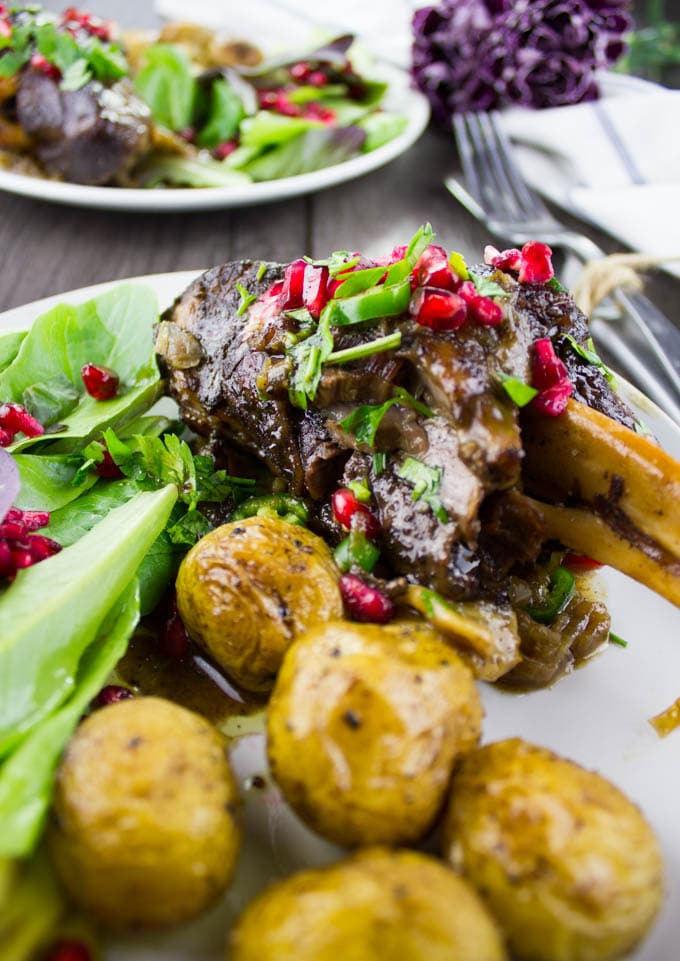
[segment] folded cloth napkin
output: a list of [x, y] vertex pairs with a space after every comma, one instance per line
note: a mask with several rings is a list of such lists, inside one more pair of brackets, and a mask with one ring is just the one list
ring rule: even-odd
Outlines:
[[[661, 257], [680, 253], [680, 93], [616, 75], [606, 75], [602, 82], [604, 96], [599, 101], [538, 111], [514, 108], [503, 113], [503, 126], [518, 148], [518, 158], [525, 177], [533, 186], [561, 207], [600, 227], [634, 250]], [[680, 266], [670, 263], [666, 269], [680, 277]]]
[[274, 53], [282, 49], [304, 49], [315, 43], [320, 35], [354, 33], [379, 58], [406, 67], [410, 59], [411, 29], [410, 24], [414, 8], [420, 4], [410, 0], [345, 0], [340, 4], [323, 4], [315, 0], [253, 0], [249, 3], [232, 3], [227, 0], [184, 0], [155, 0], [155, 9], [162, 16], [174, 19], [187, 20], [226, 30], [259, 43]]

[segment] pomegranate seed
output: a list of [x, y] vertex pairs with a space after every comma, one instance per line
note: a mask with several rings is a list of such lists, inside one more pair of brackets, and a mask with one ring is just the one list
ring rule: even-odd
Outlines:
[[92, 961], [92, 955], [89, 949], [83, 942], [71, 940], [61, 940], [56, 943], [45, 957], [45, 961]]
[[489, 245], [484, 248], [484, 261], [489, 265], [501, 270], [516, 272], [520, 270], [521, 266], [521, 252], [516, 248], [510, 248], [499, 252], [495, 247]]
[[95, 467], [95, 472], [101, 477], [109, 479], [117, 479], [124, 476], [120, 469], [113, 459], [108, 449], [104, 446], [103, 455], [103, 460], [97, 463]]
[[533, 346], [533, 353], [531, 365], [532, 375], [532, 385], [540, 391], [553, 386], [568, 378], [567, 368], [557, 355], [551, 340], [546, 337], [536, 341]]
[[454, 274], [450, 266], [447, 253], [442, 247], [435, 245], [430, 245], [425, 250], [418, 261], [412, 273], [413, 286], [423, 286], [436, 287], [455, 291], [460, 284], [459, 280]]
[[469, 313], [476, 322], [485, 326], [496, 326], [502, 322], [505, 316], [503, 308], [497, 303], [490, 298], [482, 296], [478, 296], [468, 302]]
[[389, 255], [373, 259], [376, 266], [389, 266], [404, 259], [408, 245], [399, 245], [394, 247], [392, 251]]
[[531, 401], [532, 407], [539, 412], [548, 416], [558, 416], [564, 412], [574, 389], [570, 381], [565, 379], [552, 386], [545, 389]]
[[0, 447], [8, 447], [13, 443], [14, 439], [14, 432], [7, 429], [3, 427], [0, 427]]
[[305, 270], [307, 264], [303, 259], [298, 259], [289, 265], [286, 269], [283, 282], [283, 287], [279, 296], [279, 306], [282, 310], [295, 309], [303, 306], [303, 293]]
[[[50, 513], [46, 511], [29, 511], [31, 510], [21, 511], [14, 508], [11, 510], [16, 510], [21, 516], [21, 522], [28, 531], [36, 531], [48, 525], [50, 520]], [[6, 516], [5, 521], [9, 518]]]
[[518, 278], [521, 283], [529, 283], [538, 284], [545, 283], [554, 277], [554, 270], [552, 264], [552, 251], [550, 247], [540, 242], [532, 241], [524, 244], [521, 253], [521, 261]]
[[336, 114], [332, 109], [323, 107], [319, 102], [312, 101], [306, 105], [303, 116], [307, 119], [316, 120], [328, 125], [334, 123], [336, 119]]
[[263, 90], [258, 92], [258, 100], [260, 108], [265, 109], [275, 109], [278, 101], [278, 96], [276, 91], [270, 90]]
[[85, 364], [81, 369], [81, 376], [87, 393], [95, 399], [101, 401], [110, 399], [116, 396], [120, 382], [118, 375], [112, 370], [104, 366], [92, 364]]
[[339, 488], [332, 496], [331, 500], [334, 517], [339, 524], [348, 530], [359, 527], [367, 537], [374, 538], [380, 531], [379, 521], [366, 505], [360, 502], [352, 491], [346, 488]]
[[304, 269], [302, 300], [304, 305], [316, 320], [329, 299], [328, 287], [329, 270], [327, 266], [318, 267], [307, 264]]
[[0, 541], [0, 577], [5, 577], [15, 572], [12, 562], [11, 551], [9, 544], [4, 541]]
[[45, 430], [42, 424], [27, 411], [25, 407], [17, 403], [10, 402], [0, 405], [0, 427], [14, 433], [22, 433], [31, 438], [44, 434]]
[[350, 613], [357, 621], [382, 624], [387, 622], [394, 616], [395, 610], [392, 600], [379, 590], [371, 587], [354, 574], [344, 574], [340, 579], [339, 584], [343, 600]]
[[302, 109], [298, 106], [290, 101], [288, 96], [285, 91], [281, 90], [276, 93], [276, 99], [275, 110], [282, 115], [291, 117], [300, 116], [302, 113]]
[[307, 62], [302, 61], [295, 64], [290, 68], [289, 73], [292, 79], [299, 82], [305, 81], [309, 77], [313, 70]]
[[132, 699], [136, 696], [129, 688], [118, 685], [108, 685], [103, 688], [92, 702], [93, 709], [104, 707], [125, 700]]
[[31, 67], [54, 81], [61, 79], [62, 74], [58, 67], [52, 63], [39, 53], [35, 53], [31, 56], [30, 63]]
[[194, 127], [188, 126], [179, 131], [179, 136], [184, 140], [189, 143], [194, 143], [196, 139], [196, 131]]
[[[0, 37], [7, 39], [11, 38], [12, 34], [12, 28], [10, 23], [5, 20], [0, 20]], [[0, 16], [5, 16], [6, 12], [3, 10], [0, 14]]]
[[568, 552], [563, 558], [562, 565], [577, 573], [581, 572], [583, 573], [604, 567], [603, 563], [585, 555]]
[[467, 307], [464, 301], [457, 293], [433, 287], [421, 287], [416, 290], [411, 299], [409, 307], [410, 312], [418, 324], [436, 330], [454, 330], [460, 328], [467, 318]]
[[238, 142], [235, 140], [228, 140], [230, 141], [225, 141], [216, 146], [213, 150], [213, 154], [217, 159], [222, 160], [226, 159], [230, 155], [238, 148]]
[[29, 549], [24, 547], [14, 547], [10, 546], [11, 558], [11, 563], [15, 570], [25, 569], [33, 565], [35, 561]]
[[0, 525], [0, 538], [12, 541], [21, 541], [28, 533], [28, 531], [24, 524], [19, 522], [5, 522]]
[[29, 536], [27, 541], [28, 549], [33, 559], [34, 563], [44, 560], [58, 553], [62, 550], [62, 545], [50, 538], [43, 535], [34, 534]]
[[327, 85], [329, 81], [327, 76], [322, 70], [317, 70], [310, 73], [307, 79], [308, 83], [313, 86], [319, 87]]
[[161, 653], [167, 657], [180, 659], [187, 655], [190, 644], [190, 639], [177, 608], [176, 598], [172, 598], [167, 605], [168, 614], [159, 631], [159, 645]]

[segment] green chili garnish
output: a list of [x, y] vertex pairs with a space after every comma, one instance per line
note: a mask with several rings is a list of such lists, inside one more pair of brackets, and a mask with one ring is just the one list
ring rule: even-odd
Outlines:
[[396, 331], [391, 334], [382, 337], [372, 341], [356, 345], [352, 347], [332, 352], [326, 359], [326, 364], [343, 364], [392, 349], [399, 347], [401, 343], [401, 331]]
[[353, 566], [360, 566], [366, 573], [371, 573], [380, 555], [379, 549], [360, 531], [351, 531], [349, 535], [337, 546], [334, 552], [334, 558], [337, 565], [344, 574]]
[[388, 456], [386, 452], [382, 451], [378, 451], [373, 454], [373, 470], [376, 477], [380, 476], [384, 471], [386, 469]]
[[610, 630], [609, 637], [609, 642], [613, 643], [624, 648], [628, 646], [628, 642]]
[[237, 521], [253, 516], [270, 516], [274, 514], [293, 525], [304, 526], [309, 518], [309, 510], [303, 501], [290, 495], [284, 494], [273, 494], [248, 498], [230, 516], [230, 521]]
[[322, 318], [331, 326], [336, 327], [347, 326], [399, 315], [408, 310], [411, 294], [410, 279], [405, 280], [395, 285], [383, 285], [372, 287], [358, 295], [340, 300], [331, 300], [322, 311]]
[[550, 624], [565, 608], [575, 593], [575, 577], [566, 567], [558, 566], [550, 575], [548, 595], [544, 603], [538, 607], [529, 607], [525, 609], [532, 619], [543, 624]]
[[506, 393], [515, 404], [519, 407], [525, 407], [539, 392], [535, 389], [517, 377], [501, 373], [501, 383]]

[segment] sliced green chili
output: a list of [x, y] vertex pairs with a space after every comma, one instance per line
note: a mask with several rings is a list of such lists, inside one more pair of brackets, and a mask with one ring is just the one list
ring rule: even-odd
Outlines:
[[309, 518], [309, 510], [303, 501], [290, 495], [284, 494], [273, 494], [248, 498], [230, 516], [230, 521], [237, 521], [253, 516], [263, 516], [275, 514], [287, 522], [300, 526], [304, 526]]
[[400, 315], [408, 309], [411, 295], [410, 278], [392, 286], [377, 286], [369, 289], [358, 295], [340, 300], [331, 300], [323, 310], [322, 317], [332, 327], [348, 326], [378, 319]]
[[548, 595], [544, 604], [538, 607], [529, 607], [524, 610], [536, 621], [543, 624], [550, 624], [563, 611], [574, 594], [575, 588], [575, 577], [566, 567], [558, 566], [550, 576]]
[[360, 566], [366, 573], [371, 573], [380, 555], [379, 549], [360, 531], [351, 531], [349, 535], [335, 548], [334, 555], [335, 562], [343, 573], [347, 572], [352, 566]]

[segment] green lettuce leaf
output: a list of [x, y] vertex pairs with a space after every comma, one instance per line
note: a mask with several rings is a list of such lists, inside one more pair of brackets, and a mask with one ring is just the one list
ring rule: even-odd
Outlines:
[[175, 131], [179, 131], [192, 125], [198, 94], [198, 84], [192, 72], [189, 56], [182, 47], [169, 44], [154, 44], [145, 51], [144, 64], [134, 80], [136, 90], [148, 105], [155, 121]]

